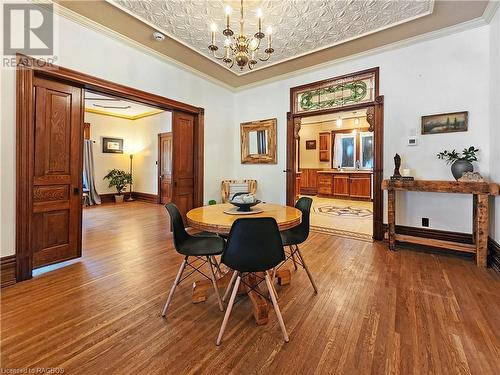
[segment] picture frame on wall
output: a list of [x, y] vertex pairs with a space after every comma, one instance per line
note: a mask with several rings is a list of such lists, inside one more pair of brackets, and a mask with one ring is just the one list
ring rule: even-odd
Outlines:
[[102, 152], [104, 153], [108, 153], [123, 154], [123, 139], [117, 138], [107, 137], [103, 137], [102, 140]]
[[316, 148], [316, 140], [306, 140], [305, 142], [306, 150], [315, 150]]
[[446, 113], [424, 116], [422, 116], [421, 123], [421, 134], [424, 135], [445, 133], [458, 132], [463, 132], [468, 130], [468, 111], [464, 111], [462, 112], [458, 112]]

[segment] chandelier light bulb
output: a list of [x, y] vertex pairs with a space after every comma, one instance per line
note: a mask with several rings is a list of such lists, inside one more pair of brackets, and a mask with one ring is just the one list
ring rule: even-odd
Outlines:
[[225, 14], [228, 16], [231, 14], [232, 10], [230, 6], [228, 4], [225, 9]]
[[212, 23], [211, 26], [211, 30], [212, 32], [216, 32], [217, 31], [217, 27], [215, 23]]
[[229, 47], [231, 43], [230, 39], [228, 38], [226, 38], [224, 42], [225, 47]]
[[250, 45], [249, 47], [253, 50], [255, 50], [257, 48], [258, 44], [257, 40], [256, 39], [252, 39], [251, 43], [250, 41]]
[[267, 34], [271, 35], [273, 30], [271, 26], [268, 26], [267, 29]]
[[355, 118], [354, 123], [355, 125], [359, 125], [359, 118]]
[[342, 118], [337, 118], [336, 122], [336, 126], [340, 128], [341, 127], [343, 122]]
[[262, 10], [260, 9], [262, 8], [258, 8], [257, 11], [257, 16], [258, 18], [262, 18], [263, 14]]

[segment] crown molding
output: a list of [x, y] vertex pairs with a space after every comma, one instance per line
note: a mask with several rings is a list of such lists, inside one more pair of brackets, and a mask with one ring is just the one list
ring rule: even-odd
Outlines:
[[[138, 50], [150, 56], [204, 79], [233, 92], [236, 91], [234, 87], [209, 75], [204, 73], [178, 61], [158, 52], [153, 49], [143, 45], [123, 35], [100, 24], [85, 17], [50, 0], [49, 1], [53, 6], [54, 12], [58, 15], [79, 25], [109, 37], [128, 46]], [[42, 6], [48, 3], [47, 0], [28, 0], [31, 2]]]
[[487, 25], [484, 15], [483, 16], [461, 23], [448, 27], [412, 37], [379, 47], [348, 56], [287, 73], [283, 74], [267, 79], [241, 86], [232, 90], [238, 92], [263, 85], [299, 76], [308, 73], [334, 66], [338, 64], [373, 55], [403, 48], [423, 42], [440, 38]]
[[[147, 47], [104, 26], [62, 6], [50, 0], [48, 1], [54, 5], [54, 12], [59, 15], [88, 29], [92, 30], [116, 40], [128, 46], [136, 49], [150, 56], [174, 66], [224, 88], [233, 93], [241, 92], [251, 88], [294, 77], [316, 71], [342, 63], [356, 59], [406, 47], [426, 41], [440, 38], [483, 26], [488, 25], [494, 16], [500, 5], [500, 1], [496, 0], [490, 0], [482, 16], [471, 20], [448, 27], [420, 35], [345, 57], [308, 67], [288, 73], [281, 74], [274, 77], [245, 85], [237, 87], [232, 86], [211, 76]], [[47, 4], [47, 0], [29, 0], [30, 2], [42, 5]]]
[[492, 20], [496, 13], [500, 5], [500, 1], [498, 0], [490, 0], [487, 5], [486, 9], [483, 13], [482, 17], [485, 21], [485, 22], [489, 24]]

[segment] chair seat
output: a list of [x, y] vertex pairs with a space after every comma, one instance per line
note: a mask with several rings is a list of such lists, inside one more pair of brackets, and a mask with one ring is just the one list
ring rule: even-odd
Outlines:
[[181, 254], [191, 256], [204, 256], [221, 255], [224, 249], [225, 245], [225, 241], [223, 238], [216, 236], [204, 236], [196, 235], [198, 236], [191, 237], [184, 241], [179, 251]]
[[283, 245], [284, 246], [298, 245], [305, 241], [307, 237], [305, 238], [303, 231], [299, 227], [295, 227], [281, 232], [280, 233]]

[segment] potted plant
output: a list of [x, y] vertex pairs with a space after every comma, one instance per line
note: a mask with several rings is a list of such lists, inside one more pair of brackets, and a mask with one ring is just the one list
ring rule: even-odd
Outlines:
[[476, 153], [480, 150], [471, 145], [469, 148], [465, 148], [461, 153], [456, 152], [456, 150], [449, 151], [445, 150], [437, 154], [437, 158], [444, 160], [449, 164], [451, 164], [451, 171], [455, 179], [457, 180], [462, 177], [465, 172], [473, 172], [473, 167], [472, 162], [477, 160]]
[[124, 199], [124, 195], [122, 193], [125, 189], [127, 185], [132, 183], [132, 175], [129, 173], [122, 170], [112, 169], [103, 179], [109, 179], [109, 187], [115, 187], [118, 193], [114, 196], [116, 203], [122, 203]]

